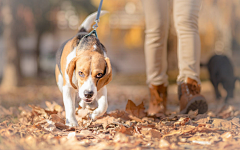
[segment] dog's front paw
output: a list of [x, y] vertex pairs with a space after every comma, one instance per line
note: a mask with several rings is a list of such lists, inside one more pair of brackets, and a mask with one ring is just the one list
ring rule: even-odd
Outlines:
[[90, 116], [92, 120], [96, 120], [97, 118], [101, 116], [100, 112], [95, 110], [94, 110], [92, 114]]
[[92, 114], [90, 116], [92, 120], [95, 120], [100, 117], [103, 116], [106, 111], [104, 111], [96, 109], [97, 110], [94, 110]]
[[78, 123], [76, 119], [66, 119], [66, 125], [70, 127], [73, 127], [78, 126]]

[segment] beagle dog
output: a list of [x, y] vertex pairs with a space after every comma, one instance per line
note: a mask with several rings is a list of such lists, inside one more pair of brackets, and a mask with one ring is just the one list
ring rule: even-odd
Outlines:
[[[66, 125], [71, 126], [78, 126], [78, 124], [75, 115], [75, 97], [77, 93], [81, 100], [79, 104], [84, 110], [87, 104], [97, 103], [97, 107], [90, 116], [94, 120], [99, 117], [103, 115], [106, 111], [108, 107], [107, 98], [107, 90], [106, 85], [111, 81], [112, 77], [112, 70], [111, 66], [110, 61], [106, 54], [106, 50], [104, 46], [95, 35], [87, 35], [89, 30], [91, 29], [91, 25], [94, 21], [96, 17], [97, 13], [93, 13], [86, 18], [80, 27], [79, 32], [73, 37], [62, 44], [56, 55], [56, 62], [55, 73], [57, 84], [63, 96], [63, 100], [66, 114]], [[101, 11], [101, 16], [107, 12], [105, 11]]]

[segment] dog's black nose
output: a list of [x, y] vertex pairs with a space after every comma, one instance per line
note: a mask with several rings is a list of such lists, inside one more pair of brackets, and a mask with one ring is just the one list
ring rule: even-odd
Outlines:
[[84, 92], [84, 96], [87, 98], [91, 98], [93, 96], [94, 92], [92, 91], [85, 90]]

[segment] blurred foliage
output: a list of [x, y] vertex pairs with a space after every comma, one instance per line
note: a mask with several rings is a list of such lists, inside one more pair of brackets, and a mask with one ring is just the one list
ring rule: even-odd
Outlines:
[[[203, 14], [200, 19], [200, 28], [202, 43], [203, 50], [207, 53], [210, 49], [214, 49], [215, 43], [217, 41], [228, 42], [224, 45], [231, 49], [230, 43], [235, 44], [235, 45], [240, 43], [239, 32], [239, 21], [240, 15], [238, 7], [240, 6], [240, 1], [238, 0], [227, 1], [223, 0], [204, 0], [202, 6], [203, 8], [201, 13]], [[57, 13], [61, 8], [61, 4], [67, 0], [50, 0], [46, 1], [38, 0], [15, 0], [14, 5], [17, 5], [18, 25], [20, 30], [23, 35], [29, 32], [53, 32], [57, 29], [56, 24], [56, 19]], [[131, 1], [123, 0], [119, 1], [115, 0], [104, 0], [102, 9], [108, 10], [112, 14], [120, 13], [118, 15], [126, 11], [126, 4], [130, 2], [134, 3], [138, 12], [142, 12], [141, 3], [139, 0], [129, 0]], [[83, 18], [89, 14], [97, 10], [100, 0], [69, 0], [79, 16]], [[124, 36], [124, 43], [128, 49], [136, 48], [136, 46], [143, 42], [142, 36], [138, 34], [143, 34], [143, 29], [138, 29], [143, 27], [141, 27], [134, 25]], [[101, 21], [102, 26], [100, 31], [100, 35], [104, 36], [104, 33], [109, 32], [108, 28], [109, 19]], [[226, 30], [227, 26], [233, 29], [228, 30], [231, 32], [230, 35], [226, 35], [222, 30]], [[3, 26], [1, 20], [0, 21], [0, 33], [1, 35]], [[229, 36], [231, 42], [227, 41], [224, 36]], [[132, 36], [136, 34], [138, 36]], [[112, 32], [113, 34], [116, 32]]]
[[[64, 1], [65, 0], [49, 0], [45, 1], [39, 0], [14, 0], [14, 4], [12, 4], [16, 9], [16, 18], [18, 22], [18, 29], [21, 34], [23, 36], [30, 32], [44, 33], [45, 32], [54, 32], [56, 28], [56, 17], [61, 5]], [[96, 8], [90, 1], [82, 0], [70, 0], [70, 1], [75, 8], [78, 14], [83, 13], [84, 13], [88, 14], [96, 10]], [[3, 28], [2, 20], [0, 20], [0, 34], [2, 34]], [[0, 7], [2, 7], [2, 2], [0, 2]], [[1, 15], [0, 13], [0, 17], [2, 17]]]

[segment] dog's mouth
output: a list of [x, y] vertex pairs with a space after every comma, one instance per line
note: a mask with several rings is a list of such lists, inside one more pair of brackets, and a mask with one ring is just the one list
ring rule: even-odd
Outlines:
[[94, 100], [91, 99], [83, 99], [86, 103], [90, 103]]

